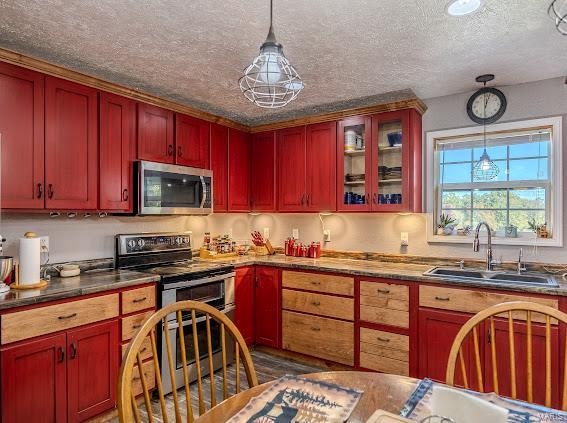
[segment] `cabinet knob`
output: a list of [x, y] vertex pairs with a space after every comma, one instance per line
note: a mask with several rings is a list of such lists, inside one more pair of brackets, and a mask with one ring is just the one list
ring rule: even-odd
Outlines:
[[182, 157], [182, 147], [180, 146], [178, 146], [177, 152], [177, 156], [180, 157]]
[[310, 328], [312, 331], [316, 331], [317, 332], [321, 330], [319, 327], [312, 327]]
[[38, 183], [37, 186], [37, 197], [39, 200], [42, 196], [43, 192], [43, 188], [42, 183]]
[[168, 145], [168, 156], [172, 156], [173, 154], [173, 145], [169, 144], [171, 145]]
[[128, 189], [126, 187], [123, 191], [122, 195], [123, 201], [127, 201], [129, 197]]
[[314, 306], [320, 306], [320, 302], [318, 301], [313, 301], [310, 303]]
[[52, 199], [54, 194], [54, 189], [52, 184], [48, 184], [48, 188], [47, 192], [49, 200], [50, 199]]

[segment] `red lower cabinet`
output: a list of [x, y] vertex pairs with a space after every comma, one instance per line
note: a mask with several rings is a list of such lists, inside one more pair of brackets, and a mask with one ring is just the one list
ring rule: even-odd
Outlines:
[[113, 407], [116, 402], [116, 386], [118, 367], [118, 355], [117, 351], [118, 339], [118, 321], [113, 321], [67, 332], [67, 372], [68, 394], [68, 422], [79, 422], [95, 416]]
[[255, 285], [255, 272], [253, 267], [244, 267], [236, 269], [235, 284], [235, 323], [248, 345], [254, 344], [255, 338], [255, 311], [254, 307]]
[[1, 382], [2, 390], [1, 397], [2, 423], [37, 422], [55, 423], [67, 421], [67, 397], [66, 380], [67, 370], [65, 349], [66, 343], [66, 334], [53, 335], [38, 340], [22, 343], [16, 346], [1, 349]]
[[277, 348], [281, 348], [281, 290], [279, 280], [279, 269], [260, 266], [256, 268], [255, 275], [256, 286], [255, 289], [255, 308], [256, 314], [255, 339], [257, 344]]

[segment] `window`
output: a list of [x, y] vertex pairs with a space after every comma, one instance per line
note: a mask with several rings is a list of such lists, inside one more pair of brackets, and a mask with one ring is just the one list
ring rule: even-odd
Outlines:
[[[432, 241], [451, 242], [468, 242], [465, 231], [456, 231], [457, 228], [475, 227], [481, 221], [488, 223], [502, 243], [521, 244], [536, 237], [532, 227], [545, 225], [550, 238], [541, 239], [543, 245], [562, 245], [561, 189], [562, 183], [561, 158], [561, 117], [492, 125], [487, 127], [487, 153], [498, 169], [498, 174], [491, 181], [477, 180], [472, 169], [484, 151], [483, 133], [477, 127], [427, 133], [428, 159], [427, 176], [427, 208], [432, 214], [428, 239]], [[447, 231], [441, 236], [436, 235], [441, 213], [456, 219], [454, 232]]]

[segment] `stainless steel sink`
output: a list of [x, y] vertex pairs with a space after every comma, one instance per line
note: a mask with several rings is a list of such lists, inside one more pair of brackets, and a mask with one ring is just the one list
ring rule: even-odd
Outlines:
[[489, 283], [502, 282], [514, 284], [555, 287], [559, 286], [555, 279], [551, 276], [539, 274], [519, 274], [511, 272], [501, 272], [478, 270], [472, 270], [448, 267], [435, 267], [425, 272], [423, 275], [444, 278], [451, 278]]

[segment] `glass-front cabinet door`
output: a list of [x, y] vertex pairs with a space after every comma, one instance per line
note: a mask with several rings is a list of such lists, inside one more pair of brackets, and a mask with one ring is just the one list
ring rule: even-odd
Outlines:
[[410, 180], [409, 157], [411, 142], [408, 111], [382, 113], [372, 117], [372, 163], [373, 168], [372, 183], [372, 209], [376, 211], [401, 211], [408, 210], [409, 198], [409, 186]]
[[371, 117], [362, 116], [345, 119], [339, 122], [337, 142], [338, 146], [337, 151], [338, 155], [337, 166], [337, 185], [338, 189], [337, 206], [338, 211], [369, 211], [371, 207], [372, 184], [371, 173], [372, 165], [370, 152], [372, 148], [371, 131]]

